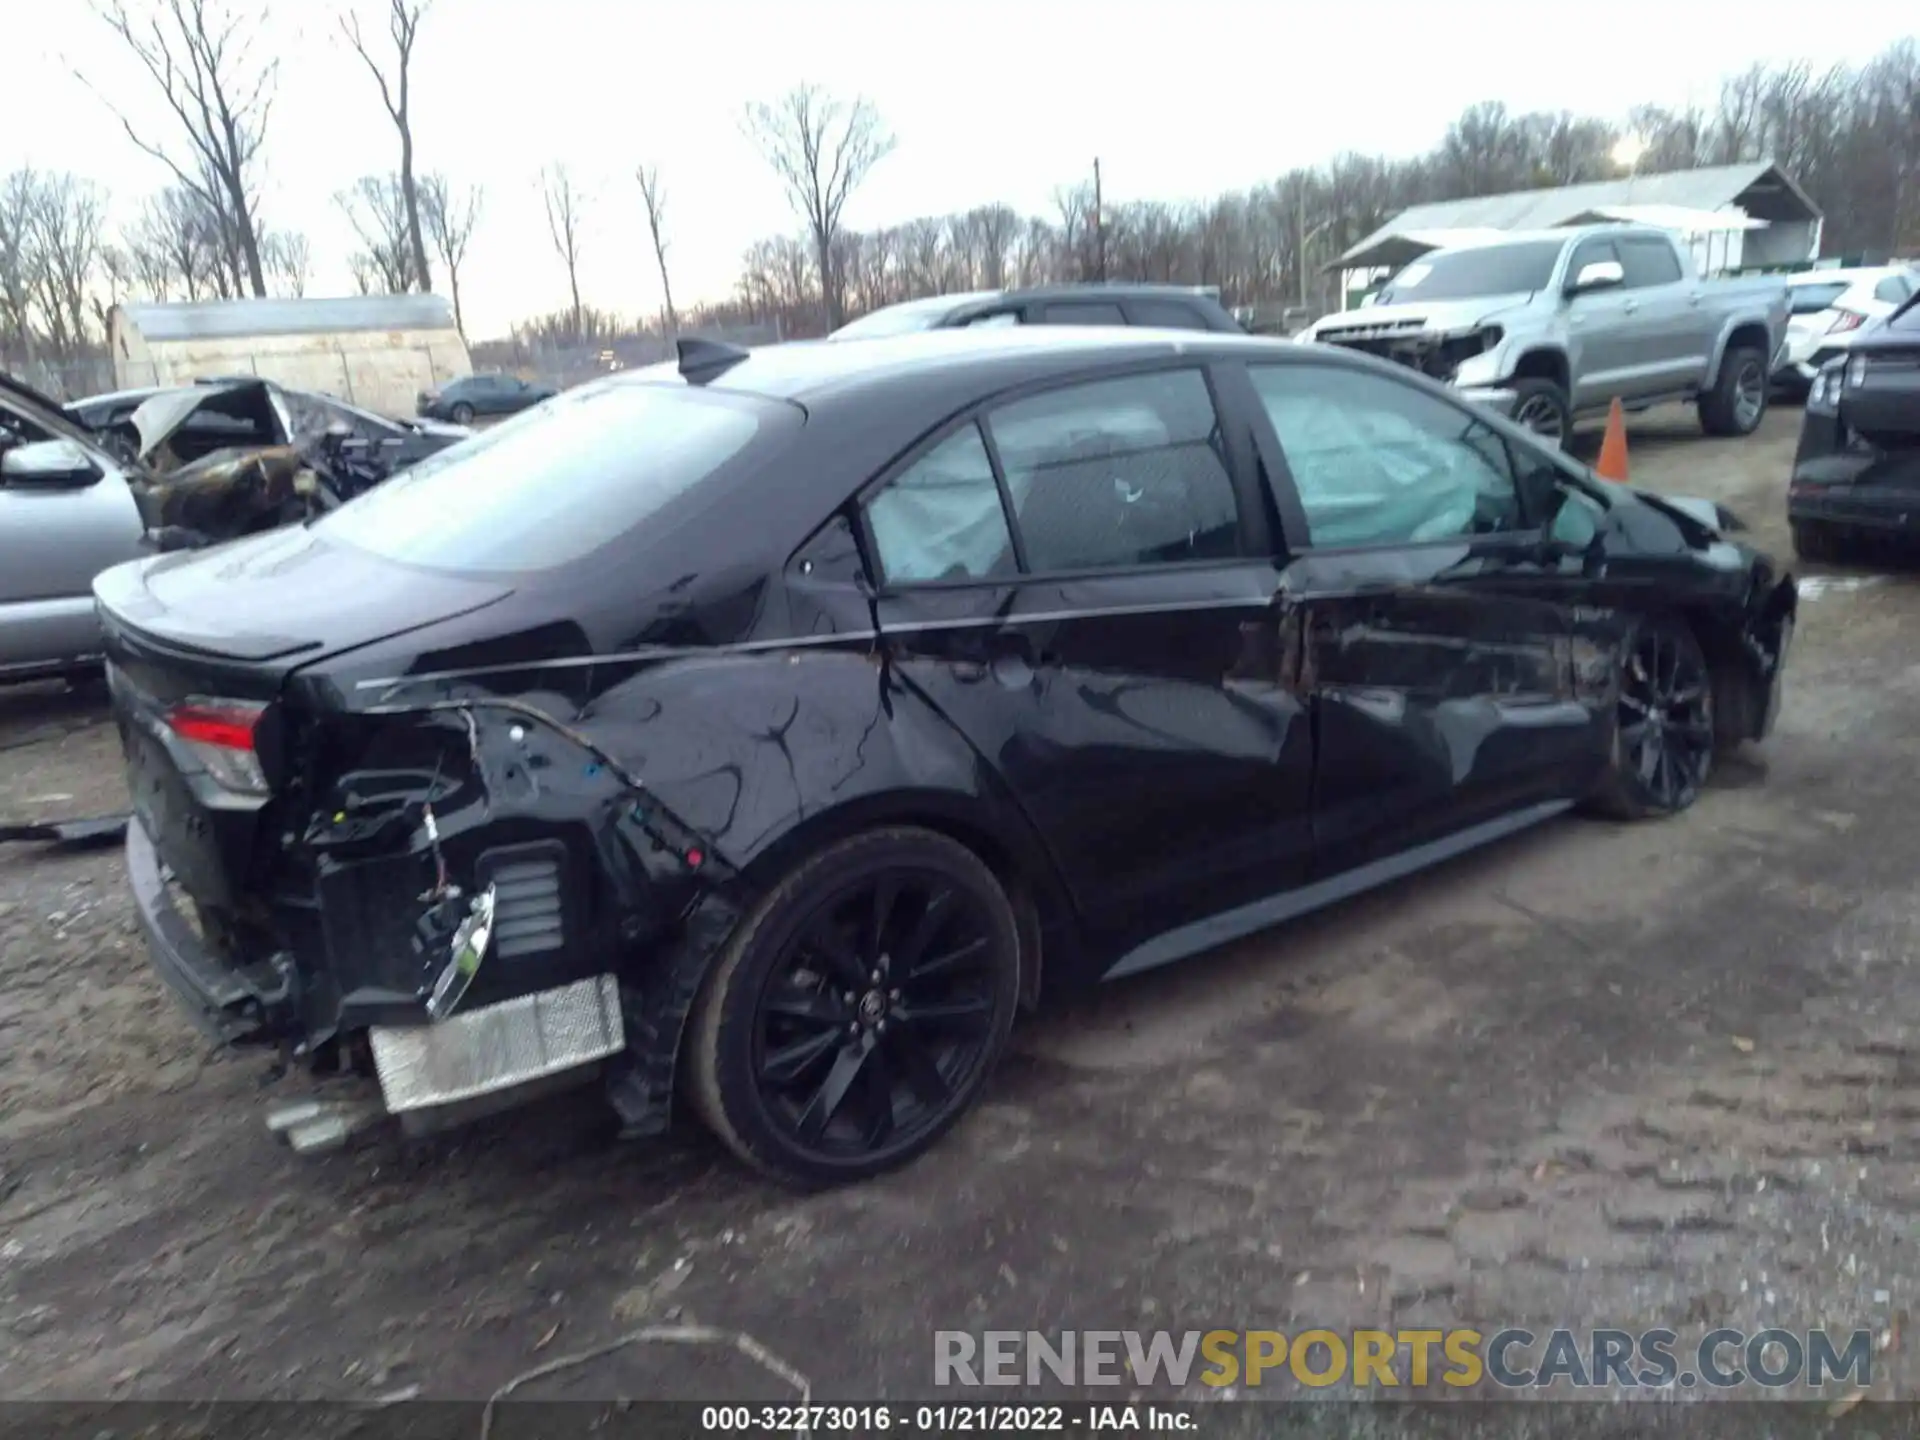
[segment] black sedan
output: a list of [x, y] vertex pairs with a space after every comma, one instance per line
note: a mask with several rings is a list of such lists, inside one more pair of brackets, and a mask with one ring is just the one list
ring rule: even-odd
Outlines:
[[481, 416], [500, 416], [516, 414], [552, 398], [557, 392], [554, 387], [538, 384], [508, 374], [475, 374], [450, 381], [437, 389], [422, 391], [417, 397], [416, 413], [423, 418], [444, 420], [464, 425]]
[[1864, 542], [1880, 542], [1910, 550], [1920, 538], [1920, 295], [1916, 295], [1884, 320], [1858, 332], [1846, 356], [1829, 364], [1816, 377], [1807, 396], [1787, 504], [1795, 549], [1803, 559], [1840, 561]]
[[[1684, 810], [1721, 750], [1769, 732], [1797, 602], [1792, 580], [1727, 536], [1730, 516], [1614, 486], [1409, 370], [1325, 347], [1190, 333], [1025, 328], [741, 350], [686, 341], [679, 363], [598, 381], [435, 457], [307, 527], [111, 570], [96, 585], [135, 808], [127, 859], [155, 964], [208, 1031], [235, 1043], [290, 1043], [376, 1114], [429, 1127], [560, 1081], [598, 1075], [630, 1134], [659, 1131], [680, 1096], [747, 1162], [802, 1185], [866, 1177], [926, 1148], [977, 1098], [1020, 1010], [1046, 987], [1085, 985], [1174, 961], [1386, 882], [1579, 805], [1630, 818]], [[331, 1144], [345, 1129], [311, 1107], [279, 1119], [298, 1144]]]

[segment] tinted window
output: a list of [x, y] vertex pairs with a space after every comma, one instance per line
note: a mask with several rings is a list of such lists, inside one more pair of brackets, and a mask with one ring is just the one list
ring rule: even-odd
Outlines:
[[1173, 300], [1143, 299], [1128, 302], [1127, 308], [1136, 326], [1204, 330], [1209, 328], [1205, 320], [1194, 307]]
[[1075, 302], [1046, 305], [1041, 311], [1039, 323], [1061, 325], [1125, 325], [1126, 321], [1119, 304]]
[[1129, 377], [1061, 389], [1008, 405], [988, 417], [1030, 569], [1040, 572], [1084, 568], [1151, 565], [1234, 555], [1238, 551], [1237, 508], [1210, 393], [1199, 371], [1182, 370]]
[[1618, 245], [1625, 274], [1624, 284], [1631, 289], [1677, 283], [1683, 278], [1683, 272], [1672, 246], [1656, 239], [1624, 239]]
[[1547, 287], [1564, 242], [1550, 241], [1486, 246], [1436, 252], [1410, 264], [1395, 275], [1377, 297], [1380, 304], [1466, 298], [1537, 291]]
[[616, 381], [581, 387], [429, 457], [319, 521], [314, 528], [331, 538], [402, 562], [437, 568], [526, 572], [552, 568], [580, 559], [663, 509], [745, 449], [758, 433], [788, 418], [787, 410], [706, 392]]
[[1008, 310], [988, 313], [965, 321], [964, 328], [997, 328], [1017, 325], [1022, 322], [1018, 311]]
[[1251, 366], [1253, 382], [1277, 431], [1305, 513], [1311, 544], [1318, 547], [1413, 543], [1517, 530], [1523, 526], [1518, 494], [1504, 442], [1477, 417], [1394, 379], [1328, 366]]
[[1897, 304], [1906, 299], [1912, 291], [1912, 287], [1905, 278], [1898, 276], [1888, 276], [1876, 285], [1874, 293], [1876, 299], [1882, 302]]
[[1010, 533], [988, 453], [977, 426], [971, 424], [940, 443], [909, 466], [868, 502], [867, 513], [883, 575], [890, 582], [968, 579], [1010, 573], [1016, 569]]
[[1920, 331], [1920, 296], [1916, 296], [1903, 303], [1902, 309], [1893, 313], [1887, 321], [1888, 328], [1903, 332]]
[[1795, 315], [1815, 314], [1825, 310], [1834, 304], [1849, 287], [1846, 281], [1789, 287], [1790, 312]]

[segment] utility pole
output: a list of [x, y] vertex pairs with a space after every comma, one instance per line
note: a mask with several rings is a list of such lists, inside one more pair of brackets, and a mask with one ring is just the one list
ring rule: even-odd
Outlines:
[[1305, 184], [1299, 186], [1296, 201], [1296, 249], [1298, 265], [1299, 293], [1299, 302], [1302, 309], [1310, 309], [1307, 246], [1308, 238], [1306, 224], [1307, 208]]
[[1100, 160], [1095, 156], [1093, 163], [1094, 197], [1093, 215], [1096, 255], [1096, 273], [1098, 281], [1104, 284], [1107, 279], [1106, 253]]

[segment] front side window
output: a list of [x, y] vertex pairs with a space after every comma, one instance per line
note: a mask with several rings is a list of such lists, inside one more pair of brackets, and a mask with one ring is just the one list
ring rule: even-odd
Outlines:
[[1522, 509], [1506, 446], [1494, 431], [1473, 415], [1395, 379], [1329, 365], [1250, 366], [1250, 376], [1277, 434], [1304, 509], [1311, 546], [1322, 548], [1433, 542], [1522, 529]]
[[1583, 242], [1574, 250], [1564, 277], [1567, 284], [1576, 283], [1584, 270], [1591, 265], [1611, 262], [1622, 263], [1613, 241], [1607, 238], [1598, 238]]
[[1239, 552], [1237, 503], [1210, 390], [1199, 370], [1181, 369], [1069, 386], [1006, 405], [987, 417], [1031, 571], [1144, 566], [1231, 557]]
[[968, 423], [913, 462], [867, 502], [867, 519], [884, 577], [890, 583], [980, 579], [1012, 573], [1017, 568], [1007, 520], [989, 456], [977, 425]]

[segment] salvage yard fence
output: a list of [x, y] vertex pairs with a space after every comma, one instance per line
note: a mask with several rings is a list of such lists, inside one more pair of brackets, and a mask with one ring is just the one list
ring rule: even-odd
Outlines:
[[[412, 412], [413, 394], [400, 395], [393, 384], [396, 373], [411, 370], [421, 376], [447, 374], [445, 348], [387, 346], [374, 349], [303, 350], [296, 373], [288, 371], [288, 355], [240, 352], [189, 376], [157, 360], [122, 360], [117, 371], [109, 355], [57, 358], [0, 355], [0, 368], [50, 397], [64, 402], [122, 389], [184, 383], [193, 379], [261, 376], [379, 410]], [[469, 348], [474, 371], [506, 371], [530, 382], [567, 388], [610, 373], [670, 360], [675, 349], [664, 336], [642, 335], [565, 345], [520, 339], [481, 342]], [[684, 334], [749, 347], [778, 343], [783, 338], [776, 322], [764, 325], [705, 326]]]

